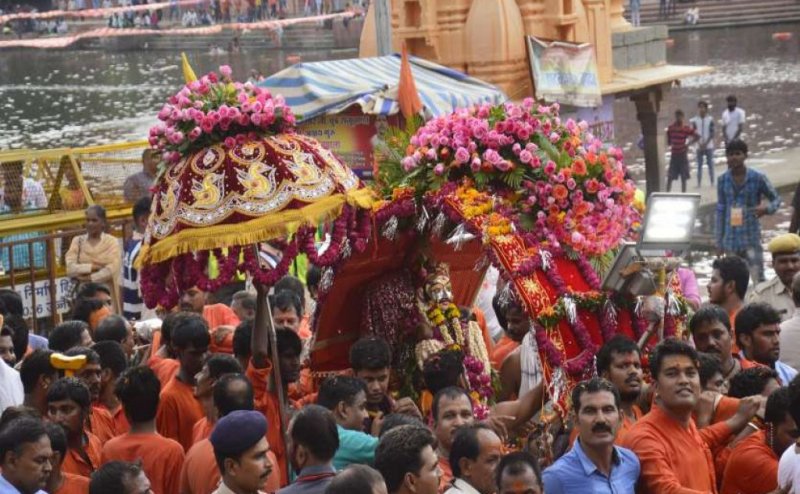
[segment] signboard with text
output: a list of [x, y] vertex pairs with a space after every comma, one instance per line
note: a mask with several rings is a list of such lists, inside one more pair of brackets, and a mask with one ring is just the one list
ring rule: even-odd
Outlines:
[[[24, 316], [26, 319], [34, 317], [37, 318], [49, 317], [52, 313], [51, 288], [51, 281], [48, 279], [37, 281], [33, 285], [29, 283], [21, 285], [15, 286], [14, 289], [22, 298], [24, 310]], [[56, 297], [55, 304], [57, 313], [62, 314], [69, 310], [69, 306], [67, 298], [70, 292], [71, 286], [71, 280], [67, 277], [61, 277], [54, 280]]]
[[586, 43], [578, 44], [559, 41], [544, 41], [532, 36], [527, 36], [527, 44], [536, 98], [551, 102], [582, 107], [597, 107], [603, 104], [593, 45]]
[[388, 117], [369, 115], [365, 115], [357, 108], [352, 108], [337, 114], [319, 116], [298, 125], [299, 132], [316, 139], [325, 147], [331, 151], [345, 163], [362, 179], [372, 179], [374, 160], [374, 145], [376, 137], [383, 127], [389, 125], [399, 125], [399, 117], [395, 116]]

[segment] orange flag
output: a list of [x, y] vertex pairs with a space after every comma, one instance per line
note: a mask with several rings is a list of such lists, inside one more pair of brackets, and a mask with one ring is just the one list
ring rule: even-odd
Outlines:
[[402, 53], [398, 93], [398, 100], [401, 112], [406, 119], [408, 119], [422, 111], [422, 103], [418, 94], [408, 58], [407, 48], [405, 42], [402, 44]]

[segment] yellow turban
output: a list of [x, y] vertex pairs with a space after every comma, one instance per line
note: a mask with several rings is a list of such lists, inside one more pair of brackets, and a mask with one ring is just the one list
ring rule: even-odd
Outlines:
[[772, 254], [783, 254], [800, 252], [800, 236], [793, 233], [788, 233], [777, 236], [768, 243], [767, 248]]

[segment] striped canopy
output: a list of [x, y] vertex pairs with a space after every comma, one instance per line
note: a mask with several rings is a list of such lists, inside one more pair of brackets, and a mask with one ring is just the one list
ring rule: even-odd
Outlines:
[[[282, 95], [297, 117], [298, 123], [323, 114], [335, 114], [353, 105], [359, 105], [364, 114], [375, 115], [391, 115], [399, 112], [398, 92], [401, 58], [399, 54], [389, 56], [296, 64], [275, 74], [259, 84], [274, 93]], [[412, 71], [424, 110], [426, 119], [451, 113], [456, 109], [480, 103], [498, 104], [507, 100], [506, 95], [496, 87], [452, 69], [415, 57], [409, 57]]]

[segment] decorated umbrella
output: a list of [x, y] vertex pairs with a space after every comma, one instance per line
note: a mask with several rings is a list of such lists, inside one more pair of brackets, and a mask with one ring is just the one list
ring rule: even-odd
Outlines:
[[[150, 145], [162, 152], [162, 168], [154, 190], [150, 216], [140, 256], [142, 294], [148, 307], [171, 308], [177, 304], [181, 291], [196, 286], [205, 291], [213, 291], [228, 283], [237, 271], [249, 274], [258, 283], [272, 285], [285, 275], [293, 259], [302, 251], [312, 264], [334, 266], [350, 255], [364, 250], [370, 233], [369, 209], [373, 201], [373, 192], [365, 187], [347, 166], [315, 140], [294, 132], [294, 116], [282, 98], [252, 85], [232, 81], [230, 67], [222, 66], [219, 75], [212, 72], [197, 80], [184, 56], [185, 86], [166, 103], [158, 115], [161, 122], [150, 130]], [[280, 259], [274, 267], [264, 262], [259, 252], [267, 242], [281, 251]], [[211, 280], [206, 271], [211, 253], [218, 259], [219, 275]], [[315, 240], [320, 224], [328, 238], [327, 249], [319, 252]], [[284, 404], [279, 367], [273, 367], [280, 402]], [[278, 362], [274, 329], [270, 334], [273, 362]]]
[[[147, 306], [175, 307], [181, 290], [194, 286], [212, 292], [227, 283], [237, 271], [246, 273], [259, 283], [272, 285], [285, 275], [293, 259], [303, 251], [312, 263], [322, 266], [332, 266], [354, 251], [363, 251], [369, 235], [369, 209], [374, 197], [347, 166], [315, 140], [293, 132], [294, 116], [281, 98], [255, 86], [231, 81], [229, 68], [223, 65], [220, 76], [213, 72], [197, 80], [188, 68], [187, 84], [158, 112], [161, 123], [150, 130], [150, 144], [163, 152], [162, 171], [155, 186], [150, 216], [140, 257], [142, 265], [142, 292]], [[280, 262], [271, 269], [263, 268], [258, 245], [270, 241], [282, 251]], [[324, 252], [318, 252], [315, 240], [319, 224], [327, 224], [328, 246]], [[218, 258], [220, 275], [210, 280], [205, 269], [211, 252]]]

